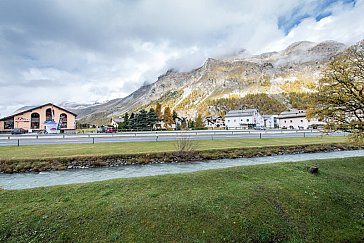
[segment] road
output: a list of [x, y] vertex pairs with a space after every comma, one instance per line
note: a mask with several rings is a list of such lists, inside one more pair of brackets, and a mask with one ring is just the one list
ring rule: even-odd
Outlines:
[[[15, 146], [43, 144], [69, 144], [92, 143], [123, 142], [135, 142], [158, 141], [171, 141], [179, 139], [188, 138], [192, 140], [205, 140], [228, 139], [255, 138], [277, 138], [300, 137], [313, 137], [323, 135], [321, 132], [313, 130], [269, 130], [265, 131], [251, 130], [203, 130], [201, 131], [180, 131], [136, 132], [127, 132], [111, 134], [97, 134], [93, 133], [87, 134], [55, 134], [41, 135], [33, 134], [11, 135], [0, 135], [0, 146]], [[336, 133], [334, 134], [329, 134], [329, 136], [345, 136], [345, 133]]]

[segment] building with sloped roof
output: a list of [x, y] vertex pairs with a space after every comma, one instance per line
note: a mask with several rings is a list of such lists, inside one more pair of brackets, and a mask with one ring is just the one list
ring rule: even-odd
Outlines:
[[21, 109], [16, 111], [13, 115], [5, 117], [0, 119], [0, 132], [9, 132], [15, 128], [21, 128], [30, 131], [34, 131], [45, 130], [47, 123], [54, 121], [57, 125], [59, 130], [62, 132], [74, 131], [76, 129], [76, 125], [75, 121], [77, 115], [74, 113], [51, 103], [48, 103], [43, 105], [32, 107], [26, 107], [26, 109]]
[[321, 121], [318, 120], [314, 118], [310, 119], [307, 119], [306, 114], [306, 110], [290, 109], [292, 110], [285, 111], [279, 114], [278, 118], [279, 122], [279, 127], [283, 129], [307, 129], [313, 126], [317, 127], [318, 126], [322, 126], [326, 124], [325, 122]]
[[253, 128], [257, 127], [264, 126], [264, 120], [257, 109], [247, 109], [243, 110], [232, 110], [228, 112], [225, 116], [225, 125], [227, 129], [244, 129]]

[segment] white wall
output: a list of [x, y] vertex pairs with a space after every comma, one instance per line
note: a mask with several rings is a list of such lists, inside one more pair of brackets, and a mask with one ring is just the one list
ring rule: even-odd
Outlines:
[[245, 116], [227, 117], [225, 119], [225, 126], [228, 128], [243, 128], [248, 126], [248, 124], [256, 124], [256, 126], [264, 126], [264, 120], [262, 116], [258, 113], [257, 115]]

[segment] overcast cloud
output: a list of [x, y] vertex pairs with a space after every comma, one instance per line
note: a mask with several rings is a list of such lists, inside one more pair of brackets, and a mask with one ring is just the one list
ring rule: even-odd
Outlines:
[[293, 42], [303, 40], [315, 41], [334, 40], [348, 44], [352, 44], [364, 38], [364, 0], [327, 0], [323, 1], [305, 0], [223, 0], [135, 0], [131, 1], [123, 0], [55, 0], [51, 1], [37, 0], [1, 0], [0, 8], [0, 116], [10, 115], [15, 109], [25, 105], [36, 105], [48, 102], [59, 103], [65, 101], [84, 103], [107, 100], [126, 96], [145, 83], [154, 82], [158, 76], [171, 68], [181, 71], [188, 71], [201, 65], [209, 57], [220, 57], [236, 53], [245, 48], [251, 53], [260, 53], [266, 51], [281, 50]]

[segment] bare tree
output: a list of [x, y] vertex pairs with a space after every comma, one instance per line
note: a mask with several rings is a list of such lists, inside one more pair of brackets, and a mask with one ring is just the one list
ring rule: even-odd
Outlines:
[[187, 131], [182, 131], [176, 138], [175, 146], [177, 155], [182, 158], [186, 159], [190, 159], [194, 154], [196, 146], [195, 142], [191, 139], [190, 135], [188, 135]]

